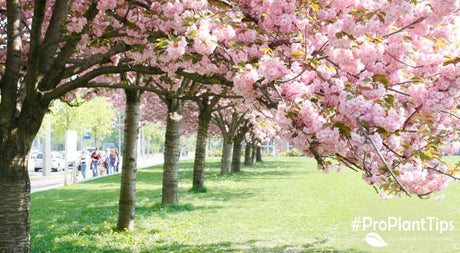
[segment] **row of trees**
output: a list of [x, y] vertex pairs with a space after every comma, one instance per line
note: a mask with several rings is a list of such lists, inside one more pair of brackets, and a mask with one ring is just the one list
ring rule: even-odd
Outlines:
[[[135, 159], [129, 153], [134, 142], [127, 137], [138, 131], [139, 109], [142, 93], [155, 95], [150, 104], [163, 105], [167, 116], [163, 192], [163, 203], [177, 203], [177, 152], [185, 101], [196, 101], [202, 136], [197, 145], [204, 145], [202, 139], [208, 131], [203, 124], [209, 117], [218, 122], [232, 122], [240, 117], [231, 113], [219, 113], [229, 99], [244, 114], [244, 107], [252, 107], [265, 118], [275, 120], [279, 133], [304, 152], [317, 160], [320, 169], [327, 171], [337, 166], [345, 166], [361, 172], [364, 179], [383, 196], [405, 193], [425, 197], [443, 189], [456, 177], [457, 168], [446, 165], [439, 154], [454, 151], [459, 129], [458, 40], [457, 20], [458, 0], [410, 1], [346, 1], [324, 0], [286, 1], [240, 0], [181, 0], [171, 1], [131, 0], [64, 0], [50, 1], [8, 0], [0, 2], [0, 92], [0, 189], [4, 200], [0, 205], [0, 251], [30, 251], [29, 229], [30, 183], [27, 171], [28, 152], [52, 101], [58, 98], [69, 102], [75, 89], [112, 88], [106, 95], [120, 102], [122, 94], [114, 88], [125, 90], [126, 98], [125, 161], [122, 179], [122, 193], [133, 192], [135, 180]], [[119, 211], [132, 220], [133, 211], [128, 208], [135, 198], [121, 194]], [[198, 156], [195, 166], [194, 187], [199, 188], [204, 164]], [[225, 131], [227, 150], [239, 134], [229, 124]], [[273, 129], [271, 120], [255, 121], [252, 126]], [[224, 157], [221, 170], [227, 173], [230, 159]], [[223, 103], [215, 110], [216, 100]]]
[[[222, 97], [214, 94], [211, 98], [205, 97], [199, 100], [197, 96], [192, 97], [196, 104], [189, 107], [185, 106], [185, 99], [170, 100], [162, 98], [167, 105], [165, 142], [162, 195], [162, 204], [179, 204], [178, 167], [178, 162], [181, 150], [180, 141], [181, 129], [189, 128], [196, 129], [197, 135], [193, 179], [193, 191], [200, 192], [206, 191], [204, 174], [205, 170], [206, 145], [211, 122], [219, 127], [224, 140], [224, 145], [222, 155], [221, 175], [230, 174], [230, 164], [232, 172], [240, 172], [242, 149], [242, 141], [246, 137], [248, 141], [247, 146], [259, 151], [258, 161], [261, 160], [260, 149], [255, 148], [258, 141], [262, 141], [255, 134], [263, 128], [256, 128], [248, 117], [249, 109], [236, 109], [235, 101], [222, 103], [218, 103]], [[136, 145], [139, 128], [139, 121], [141, 117], [140, 109], [142, 105], [142, 92], [125, 90], [126, 96], [125, 144], [120, 196], [118, 220], [117, 228], [121, 231], [134, 228], [135, 198], [136, 170]], [[256, 155], [251, 151], [246, 151], [250, 153], [246, 158], [245, 164], [250, 165], [256, 161]], [[192, 113], [194, 105], [198, 107], [198, 127], [195, 120], [189, 118], [197, 115], [187, 115], [186, 111]], [[181, 87], [192, 85], [187, 81], [182, 81]], [[146, 106], [159, 107], [154, 103], [150, 103]], [[138, 81], [142, 76], [138, 75], [134, 81]], [[165, 114], [157, 110], [158, 115]], [[184, 132], [194, 132], [188, 129]], [[187, 127], [182, 126], [183, 121]], [[237, 140], [233, 146], [234, 139]]]

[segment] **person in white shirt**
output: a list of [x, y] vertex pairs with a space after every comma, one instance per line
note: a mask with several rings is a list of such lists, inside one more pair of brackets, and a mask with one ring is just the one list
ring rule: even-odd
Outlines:
[[90, 161], [89, 157], [87, 156], [86, 151], [82, 151], [79, 161], [79, 165], [81, 169], [81, 172], [83, 179], [86, 179], [86, 170], [87, 166]]

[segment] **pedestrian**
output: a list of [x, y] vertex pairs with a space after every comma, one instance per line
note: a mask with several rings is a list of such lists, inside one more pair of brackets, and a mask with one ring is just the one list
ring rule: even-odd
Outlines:
[[120, 156], [118, 150], [118, 148], [117, 150], [115, 147], [114, 152], [116, 154], [117, 160], [116, 158], [115, 172], [118, 173], [119, 171], [120, 160]]
[[110, 157], [111, 151], [110, 149], [106, 149], [104, 161], [104, 163], [106, 174], [107, 175], [111, 173], [110, 168]]
[[115, 152], [115, 149], [111, 149], [109, 157], [109, 168], [110, 168], [109, 170], [113, 173], [117, 172], [116, 171], [115, 169], [117, 162], [117, 156]]
[[89, 163], [89, 159], [87, 159], [86, 151], [83, 150], [81, 154], [81, 156], [79, 162], [79, 167], [80, 165], [81, 172], [83, 179], [86, 179], [86, 173], [87, 163]]
[[93, 177], [97, 177], [98, 175], [98, 170], [99, 164], [101, 160], [101, 155], [97, 146], [91, 155], [91, 162], [92, 160], [91, 166], [92, 164], [91, 168], [93, 172]]

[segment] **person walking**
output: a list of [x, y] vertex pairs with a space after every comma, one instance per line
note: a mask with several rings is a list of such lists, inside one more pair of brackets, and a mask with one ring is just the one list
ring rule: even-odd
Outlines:
[[80, 160], [79, 163], [81, 171], [81, 172], [83, 179], [86, 179], [86, 171], [87, 165], [89, 162], [89, 160], [86, 154], [86, 151], [83, 150], [81, 154]]
[[110, 166], [110, 159], [111, 151], [110, 149], [106, 149], [104, 160], [104, 164], [106, 171], [106, 175], [110, 174], [111, 173]]
[[119, 172], [120, 158], [120, 154], [119, 156], [118, 148], [117, 150], [115, 147], [114, 152], [117, 158], [116, 160], [115, 171], [117, 173]]
[[91, 155], [91, 162], [92, 160], [91, 166], [92, 164], [91, 168], [93, 172], [93, 177], [97, 177], [98, 175], [98, 169], [101, 158], [101, 155], [97, 146]]
[[109, 160], [109, 167], [110, 169], [108, 170], [112, 172], [110, 173], [115, 173], [116, 171], [115, 166], [116, 168], [117, 160], [117, 156], [115, 152], [115, 149], [111, 149], [110, 151]]

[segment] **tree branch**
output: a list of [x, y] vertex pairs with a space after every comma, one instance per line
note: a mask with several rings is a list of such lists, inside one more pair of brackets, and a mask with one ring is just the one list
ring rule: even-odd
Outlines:
[[363, 127], [360, 121], [357, 118], [357, 122], [359, 127], [365, 136], [370, 142], [377, 154], [381, 160], [384, 164], [386, 168], [392, 177], [398, 185], [402, 191], [403, 190], [406, 194], [407, 196], [411, 196], [411, 194], [409, 192], [401, 183], [390, 167], [372, 139], [369, 136], [367, 132]]
[[413, 66], [402, 61], [398, 59], [387, 51], [385, 50], [384, 52], [390, 56], [391, 58], [400, 63], [406, 66], [413, 68], [421, 68], [425, 66], [421, 65], [423, 66]]
[[422, 17], [409, 24], [399, 29], [398, 30], [388, 34], [382, 36], [383, 38], [387, 38], [393, 35], [403, 31], [408, 28], [411, 27], [411, 26], [421, 22], [424, 20], [425, 20], [426, 17]]
[[426, 169], [429, 169], [441, 174], [448, 176], [456, 180], [460, 180], [460, 178], [454, 176], [448, 173], [444, 172], [432, 167], [426, 167]]
[[405, 96], [409, 96], [410, 98], [410, 95], [401, 91], [388, 87], [386, 87], [386, 89], [397, 93]]
[[38, 75], [39, 71], [39, 61], [41, 53], [40, 48], [40, 38], [44, 17], [46, 6], [46, 0], [36, 0], [34, 8], [34, 14], [32, 22], [32, 29], [30, 35], [30, 47], [29, 51], [28, 60], [27, 72], [25, 76], [24, 81], [26, 88], [27, 94], [30, 94], [36, 91], [35, 87], [36, 83], [36, 79]]
[[79, 62], [75, 64], [71, 67], [66, 68], [66, 69], [63, 74], [63, 77], [66, 78], [73, 76], [73, 75], [81, 73], [90, 68], [98, 64], [101, 64], [106, 63], [110, 61], [110, 57], [119, 53], [125, 52], [125, 51], [129, 50], [129, 46], [128, 46], [124, 43], [120, 42], [111, 47], [107, 53], [103, 53], [95, 54], [85, 59], [79, 60]]
[[21, 4], [19, 0], [7, 0], [7, 51], [6, 66], [3, 77], [0, 81], [1, 100], [0, 105], [0, 126], [1, 124], [0, 136], [6, 136], [16, 109], [15, 107], [17, 98], [18, 83], [20, 75], [21, 61], [22, 45], [21, 22]]
[[[357, 172], [359, 171], [356, 169], [361, 169], [357, 164], [344, 156], [343, 156], [338, 153], [334, 154], [338, 157], [342, 158], [346, 162], [352, 165], [345, 164], [348, 166], [346, 167], [348, 167], [354, 171]], [[351, 165], [355, 166], [357, 168], [353, 168]], [[370, 172], [366, 170], [368, 173]]]
[[457, 115], [453, 113], [443, 110], [441, 112], [448, 114], [458, 119], [460, 119], [460, 116]]
[[[75, 40], [68, 41], [61, 49], [57, 57], [53, 57], [52, 66], [44, 66], [50, 69], [42, 69], [40, 73], [48, 76], [43, 81], [39, 83], [39, 89], [44, 91], [49, 90], [55, 87], [60, 83], [63, 78], [62, 74], [63, 74], [68, 60], [72, 55], [74, 53], [78, 43], [81, 39], [82, 34], [88, 32], [94, 19], [99, 12], [97, 8], [95, 3], [92, 3], [84, 15], [87, 20], [87, 24], [84, 26], [82, 31], [77, 35]], [[53, 50], [52, 55], [56, 54]]]
[[125, 65], [121, 66], [106, 66], [93, 70], [78, 78], [74, 80], [68, 82], [52, 90], [45, 93], [45, 99], [50, 101], [54, 99], [58, 98], [64, 95], [68, 92], [77, 88], [86, 87], [91, 80], [96, 77], [101, 75], [108, 74], [118, 73], [131, 71], [135, 71], [140, 73], [157, 75], [159, 74], [163, 74], [164, 72], [157, 68], [153, 68], [141, 66], [130, 66]]
[[[63, 26], [65, 19], [70, 7], [70, 1], [66, 0], [57, 0], [53, 6], [53, 10], [51, 18], [49, 22], [49, 25], [45, 34], [42, 44], [47, 44], [51, 41], [53, 41], [61, 39], [61, 30]], [[47, 73], [51, 66], [53, 62], [54, 57], [58, 44], [56, 43], [49, 47], [42, 49], [40, 60], [40, 73], [43, 74]]]
[[406, 129], [406, 128], [409, 123], [409, 122], [418, 111], [422, 108], [423, 104], [421, 104], [421, 105], [417, 107], [415, 111], [406, 119], [403, 126], [402, 131]]

